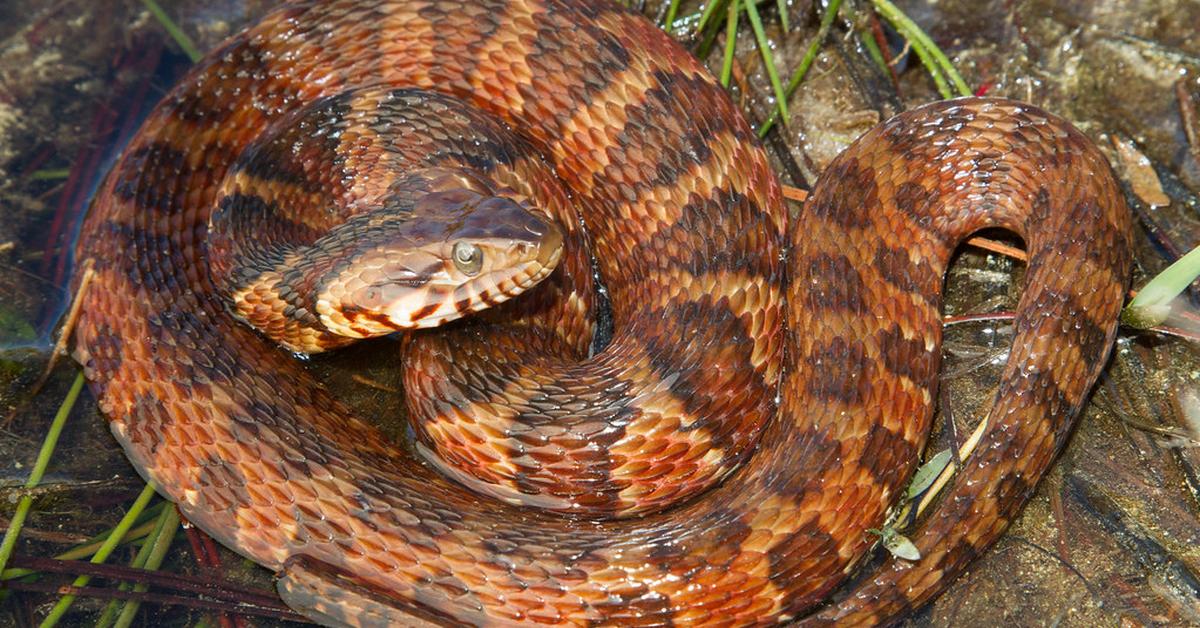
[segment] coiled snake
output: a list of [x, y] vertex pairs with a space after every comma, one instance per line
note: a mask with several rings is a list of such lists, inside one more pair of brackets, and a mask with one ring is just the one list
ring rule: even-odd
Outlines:
[[[77, 254], [97, 271], [83, 298], [74, 351], [130, 460], [197, 525], [237, 552], [281, 573], [279, 587], [287, 602], [328, 623], [766, 624], [802, 617], [809, 622], [887, 622], [926, 602], [1004, 531], [1060, 448], [1111, 346], [1130, 262], [1128, 214], [1107, 162], [1078, 130], [1035, 107], [1003, 100], [963, 99], [918, 108], [879, 125], [833, 162], [798, 217], [790, 221], [776, 181], [746, 123], [704, 68], [645, 19], [612, 4], [579, 0], [336, 0], [289, 2], [212, 53], [155, 109], [103, 184], [86, 221]], [[839, 601], [809, 615], [871, 547], [870, 534], [906, 482], [928, 432], [939, 366], [941, 277], [956, 243], [986, 225], [1014, 230], [1032, 254], [1011, 354], [979, 445], [934, 513], [911, 536], [924, 557], [887, 563]], [[371, 335], [468, 310], [526, 289], [557, 262], [565, 271], [447, 336], [416, 334], [408, 344], [406, 384], [424, 431], [419, 444], [455, 482], [358, 420], [282, 350], [230, 314], [236, 312], [294, 348], [337, 342], [330, 331]], [[353, 238], [332, 239], [342, 258], [303, 263], [298, 255], [340, 220], [418, 248], [435, 282]], [[612, 302], [613, 338], [589, 356], [591, 295], [589, 245]], [[440, 237], [416, 219], [478, 208], [499, 212], [513, 221], [440, 220]], [[482, 273], [480, 256], [515, 258], [515, 270]], [[471, 270], [492, 283], [461, 290], [444, 281]], [[399, 319], [355, 308], [345, 296], [367, 300]], [[359, 283], [337, 272], [363, 264], [374, 270]], [[247, 235], [240, 229], [257, 223], [284, 235]], [[412, 221], [387, 219], [379, 208], [409, 212]], [[462, 482], [499, 496], [483, 499]]]

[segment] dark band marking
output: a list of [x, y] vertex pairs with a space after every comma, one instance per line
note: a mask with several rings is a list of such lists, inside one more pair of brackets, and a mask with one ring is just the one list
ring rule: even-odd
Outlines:
[[875, 383], [876, 368], [873, 361], [867, 358], [861, 341], [837, 337], [829, 340], [826, 344], [815, 346], [803, 360], [808, 365], [806, 390], [819, 400], [838, 402], [846, 406], [857, 406], [866, 401]]
[[[938, 351], [926, 349], [926, 341], [927, 337], [940, 338], [935, 330], [920, 334], [910, 339], [905, 337], [903, 332], [897, 323], [893, 323], [873, 333], [873, 340], [878, 344], [880, 351], [880, 365], [889, 372], [907, 378], [919, 385], [927, 385], [934, 381], [937, 373], [940, 357]], [[936, 317], [930, 317], [931, 324], [936, 324]], [[934, 314], [930, 307], [928, 313]], [[930, 327], [931, 331], [937, 327]]]
[[421, 321], [439, 309], [442, 303], [432, 302], [414, 311], [410, 317], [410, 321], [414, 323]]
[[140, 287], [151, 293], [148, 297], [161, 304], [169, 303], [174, 295], [173, 290], [185, 284], [185, 280], [179, 279], [173, 271], [179, 269], [170, 263], [171, 252], [180, 245], [178, 239], [185, 234], [154, 234], [139, 226], [135, 226], [108, 220], [98, 229], [95, 237], [102, 238], [109, 246], [96, 257], [98, 271], [110, 267], [120, 273], [131, 285]]
[[345, 158], [340, 154], [340, 133], [349, 123], [347, 119], [356, 92], [351, 91], [318, 100], [307, 106], [292, 119], [285, 121], [278, 121], [271, 127], [275, 132], [266, 134], [248, 146], [230, 170], [230, 174], [243, 173], [263, 183], [282, 183], [305, 192], [335, 198], [341, 193], [346, 175], [341, 168]]
[[723, 270], [761, 277], [769, 284], [781, 272], [777, 236], [771, 218], [750, 198], [735, 191], [716, 189], [711, 197], [692, 196], [689, 203], [680, 209], [680, 220], [668, 227], [660, 229], [652, 236], [645, 239], [621, 259], [637, 259], [645, 272], [656, 271], [673, 274], [682, 270], [696, 277]]
[[[964, 539], [959, 539], [954, 546], [941, 555], [938, 562], [943, 568], [957, 571], [975, 560], [980, 554], [982, 548], [976, 547], [968, 541]], [[1023, 504], [1024, 499], [1020, 500]]]
[[[898, 487], [902, 480], [901, 474], [911, 469], [918, 453], [915, 444], [907, 440], [903, 434], [892, 431], [877, 423], [870, 427], [861, 447], [863, 454], [857, 461], [881, 487]], [[900, 417], [906, 420], [917, 421], [928, 417]]]
[[856, 157], [851, 157], [835, 161], [821, 176], [816, 189], [819, 191], [813, 201], [805, 204], [805, 210], [844, 229], [864, 229], [870, 227], [879, 209], [878, 193], [874, 170], [868, 167], [861, 167]]
[[923, 296], [927, 299], [941, 291], [942, 273], [925, 259], [915, 264], [911, 261], [910, 250], [880, 245], [875, 252], [874, 268], [884, 280], [894, 287], [898, 293], [916, 296]]
[[[484, 61], [481, 53], [500, 29], [512, 3], [508, 0], [490, 0], [486, 3], [469, 2], [456, 5], [433, 3], [419, 9], [416, 13], [433, 24], [441, 25], [432, 30], [433, 39], [431, 52], [435, 59], [443, 59], [454, 65], [443, 70], [448, 74], [462, 79], [474, 75], [480, 62]], [[465, 91], [471, 90], [464, 86]]]
[[213, 268], [217, 281], [229, 295], [247, 288], [259, 280], [264, 271], [291, 268], [285, 262], [286, 256], [294, 251], [295, 247], [316, 241], [324, 233], [306, 224], [297, 222], [280, 212], [275, 202], [269, 202], [254, 194], [233, 193], [220, 199], [210, 220], [212, 226], [209, 232], [210, 264]]
[[[931, 141], [935, 136], [945, 134], [947, 129], [969, 127], [975, 121], [977, 113], [970, 107], [959, 105], [949, 105], [938, 108], [936, 112], [927, 109], [905, 112], [884, 122], [877, 132], [890, 146], [897, 156], [891, 159], [895, 163], [923, 164], [933, 163], [945, 148], [943, 143]], [[938, 120], [937, 124], [929, 123], [929, 116], [936, 116]]]
[[[172, 190], [189, 189], [187, 182], [193, 179], [201, 179], [211, 183], [213, 173], [206, 169], [193, 169], [189, 163], [188, 153], [169, 144], [153, 141], [136, 149], [123, 161], [112, 190], [118, 198], [131, 203], [141, 210], [172, 214], [188, 209], [183, 203], [182, 193], [171, 193]], [[206, 154], [212, 155], [212, 159], [203, 163], [215, 165], [226, 160], [214, 145], [206, 150]]]
[[613, 79], [629, 67], [630, 53], [616, 35], [601, 28], [596, 21], [578, 19], [578, 12], [574, 6], [566, 6], [557, 2], [548, 2], [545, 6], [546, 11], [536, 16], [536, 28], [531, 37], [530, 48], [526, 61], [533, 75], [542, 79], [516, 85], [523, 99], [525, 109], [520, 117], [527, 120], [555, 120], [554, 125], [543, 123], [544, 128], [562, 128], [576, 112], [576, 103], [591, 103], [594, 96], [607, 88]]
[[[1112, 326], [1102, 326], [1094, 321], [1091, 312], [1080, 302], [1078, 293], [1071, 290], [1071, 286], [1060, 288], [1045, 286], [1038, 291], [1033, 301], [1019, 312], [1015, 325], [1017, 332], [1039, 334], [1038, 330], [1046, 330], [1048, 326], [1052, 331], [1041, 331], [1062, 337], [1067, 346], [1078, 346], [1082, 352], [1089, 352], [1105, 345], [1108, 337], [1108, 330]], [[1053, 318], [1047, 318], [1044, 313], [1053, 311], [1061, 315]]]
[[196, 492], [198, 502], [195, 507], [223, 511], [249, 506], [255, 502], [247, 487], [247, 480], [238, 467], [237, 463], [220, 460], [211, 455], [197, 464], [198, 475], [195, 481], [195, 486], [203, 486], [205, 490]]
[[[649, 190], [670, 187], [697, 166], [706, 164], [714, 157], [709, 146], [712, 138], [728, 133], [738, 140], [747, 141], [744, 127], [729, 123], [737, 117], [700, 117], [689, 115], [695, 105], [694, 101], [684, 102], [679, 99], [679, 94], [689, 94], [691, 98], [727, 104], [727, 98], [704, 98], [718, 89], [706, 77], [658, 70], [651, 75], [658, 84], [646, 91], [640, 103], [625, 106], [625, 125], [607, 150], [610, 165], [592, 175], [592, 190], [623, 190], [625, 201], [632, 202]], [[627, 153], [632, 147], [638, 147], [636, 155]], [[637, 171], [629, 167], [635, 163], [641, 166]]]
[[820, 525], [819, 517], [814, 513], [796, 530], [777, 540], [767, 554], [770, 566], [768, 578], [782, 590], [792, 590], [796, 588], [796, 579], [814, 571], [827, 556], [836, 554], [839, 550], [838, 541]]
[[198, 76], [195, 84], [186, 89], [178, 89], [172, 110], [174, 116], [201, 127], [215, 126], [224, 123], [236, 112], [240, 110], [241, 102], [229, 95], [253, 94], [260, 88], [264, 82], [276, 77], [277, 71], [268, 57], [273, 55], [254, 43], [243, 39], [220, 51], [211, 54], [209, 64], [204, 73]]
[[82, 363], [87, 372], [105, 373], [117, 373], [123, 362], [125, 340], [121, 329], [114, 327], [107, 321], [102, 319], [89, 329], [86, 340], [87, 353], [87, 361]]
[[[752, 435], [770, 413], [771, 392], [763, 378], [762, 372], [753, 365], [748, 352], [721, 351], [722, 347], [752, 345], [751, 322], [735, 315], [724, 300], [713, 302], [709, 295], [696, 300], [671, 303], [646, 316], [647, 321], [671, 321], [687, 332], [683, 338], [660, 334], [634, 332], [634, 336], [644, 338], [645, 352], [658, 377], [671, 382], [669, 389], [673, 397], [682, 403], [688, 415], [698, 420], [685, 430], [706, 429], [713, 447], [723, 450], [727, 461], [739, 459], [748, 449], [747, 445], [755, 440]], [[729, 390], [745, 391], [744, 395], [729, 397]], [[711, 417], [725, 417], [724, 421], [705, 420]]]
[[853, 263], [845, 255], [819, 254], [800, 264], [800, 269], [804, 271], [794, 282], [797, 298], [801, 299], [805, 306], [816, 312], [840, 311], [851, 312], [862, 312], [867, 308], [862, 296], [868, 293], [862, 277]]
[[390, 169], [399, 172], [421, 165], [432, 167], [450, 164], [472, 168], [481, 173], [492, 172], [499, 163], [510, 166], [518, 160], [537, 155], [536, 151], [515, 134], [499, 125], [494, 117], [477, 110], [458, 99], [434, 92], [412, 89], [392, 90], [389, 98], [381, 101], [369, 126], [377, 133], [403, 138], [403, 142], [389, 150], [392, 161]]
[[164, 440], [159, 436], [175, 424], [175, 419], [163, 405], [163, 401], [152, 394], [137, 394], [134, 399], [132, 408], [122, 422], [124, 427], [124, 434], [129, 443], [143, 447], [152, 455], [156, 453]]

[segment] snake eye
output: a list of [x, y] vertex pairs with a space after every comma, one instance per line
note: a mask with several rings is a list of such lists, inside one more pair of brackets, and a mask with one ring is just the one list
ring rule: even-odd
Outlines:
[[460, 242], [455, 243], [452, 253], [452, 258], [454, 263], [458, 270], [469, 276], [473, 276], [479, 273], [481, 269], [483, 261], [483, 252], [478, 246], [465, 242]]

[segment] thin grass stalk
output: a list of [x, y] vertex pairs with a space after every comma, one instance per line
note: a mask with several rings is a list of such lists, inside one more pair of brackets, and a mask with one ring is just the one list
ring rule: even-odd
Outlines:
[[920, 27], [888, 0], [872, 0], [873, 5], [878, 13], [894, 27], [911, 43], [914, 50], [937, 84], [939, 93], [945, 98], [952, 98], [954, 93], [946, 82], [947, 78], [952, 83], [959, 96], [971, 96], [972, 92], [948, 58]]
[[1156, 326], [1164, 322], [1172, 311], [1172, 303], [1200, 274], [1200, 246], [1181, 257], [1145, 284], [1123, 311], [1121, 317], [1122, 322], [1130, 326], [1142, 329]]
[[[180, 518], [177, 510], [173, 506], [165, 509], [159, 519], [160, 525], [151, 537], [151, 541], [147, 544], [151, 549], [144, 563], [141, 567], [152, 570], [160, 568], [179, 528]], [[113, 628], [128, 628], [132, 623], [140, 606], [138, 601], [126, 601], [115, 623]], [[146, 592], [150, 587], [144, 583], [139, 583], [132, 588], [136, 592]]]
[[[122, 543], [129, 543], [143, 538], [150, 534], [156, 525], [155, 518], [161, 514], [161, 510], [168, 505], [165, 501], [146, 509], [142, 514], [142, 519], [122, 538]], [[90, 558], [101, 547], [112, 532], [112, 528], [85, 542], [53, 557], [57, 560], [80, 560]], [[7, 580], [25, 577], [39, 573], [37, 570], [24, 568], [13, 568], [0, 573], [0, 580]]]
[[886, 73], [890, 70], [879, 46], [874, 37], [871, 33], [864, 31], [859, 33], [862, 44], [874, 62]]
[[744, 5], [773, 91], [775, 95], [778, 113], [786, 122], [788, 118], [787, 103], [787, 97], [779, 77], [761, 19], [754, 0], [747, 0]]
[[726, 38], [724, 50], [724, 56], [720, 80], [723, 87], [729, 87], [736, 48], [736, 35], [739, 19], [739, 0], [732, 0], [729, 5], [726, 23]]
[[[794, 72], [789, 81], [786, 91], [786, 98], [790, 98], [808, 72], [829, 32], [841, 6], [842, 0], [831, 0], [824, 13], [817, 34], [810, 43], [800, 64]], [[758, 134], [760, 138], [765, 137], [779, 117], [778, 112], [773, 112], [760, 129]]]
[[777, 0], [776, 6], [782, 30], [785, 34], [789, 32], [790, 28], [789, 24], [788, 7], [788, 0]]
[[[153, 484], [147, 484], [127, 513], [114, 528], [113, 532], [101, 547], [90, 560], [93, 564], [103, 563], [116, 548], [149, 502], [155, 495], [155, 488]], [[57, 624], [69, 609], [77, 596], [69, 594], [63, 596], [40, 624], [41, 628], [51, 628]], [[79, 576], [71, 584], [75, 587], [84, 587], [91, 581], [91, 576]]]
[[668, 32], [671, 32], [682, 0], [671, 0], [663, 25]]
[[155, 0], [143, 0], [143, 4], [147, 9], [163, 27], [168, 34], [176, 43], [190, 60], [195, 63], [201, 59], [202, 55], [189, 36], [172, 20]]
[[[25, 488], [32, 489], [41, 482], [70, 412], [74, 406], [85, 381], [81, 371], [77, 376], [56, 414], [44, 439], [33, 468], [25, 484]], [[20, 532], [32, 506], [32, 495], [21, 496], [9, 527], [0, 543], [0, 573], [2, 573], [15, 548]]]
[[716, 40], [718, 34], [722, 32], [720, 28], [709, 28], [709, 23], [708, 19], [714, 11], [718, 9], [727, 10], [728, 6], [732, 0], [716, 0], [706, 6], [697, 24], [696, 32], [701, 38], [701, 42], [697, 49], [697, 57], [701, 59], [705, 59], [711, 51], [712, 47]]
[[[162, 509], [154, 521], [155, 527], [130, 563], [129, 567], [152, 570], [159, 568], [165, 555], [165, 549], [170, 546], [178, 526], [179, 516], [174, 507]], [[135, 601], [128, 601], [121, 603], [114, 599], [109, 601], [96, 624], [97, 628], [110, 628], [115, 625], [121, 625], [124, 617], [126, 626], [131, 621], [140, 605]], [[119, 590], [126, 591], [145, 592], [149, 587], [143, 583], [132, 584], [123, 581], [118, 587]]]

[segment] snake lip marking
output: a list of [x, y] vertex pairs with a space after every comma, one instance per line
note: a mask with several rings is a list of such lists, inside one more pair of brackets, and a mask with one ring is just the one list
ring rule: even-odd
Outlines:
[[[766, 155], [726, 92], [696, 59], [643, 17], [614, 4], [583, 0], [292, 0], [216, 49], [155, 108], [100, 186], [81, 233], [75, 259], [91, 261], [95, 276], [81, 298], [75, 354], [130, 461], [195, 524], [237, 552], [280, 573], [279, 590], [289, 604], [318, 621], [333, 624], [761, 625], [795, 617], [803, 624], [888, 624], [936, 596], [1004, 531], [1059, 451], [1111, 348], [1130, 267], [1130, 214], [1103, 154], [1069, 123], [1032, 106], [1003, 99], [965, 98], [920, 106], [886, 121], [852, 144], [825, 169], [799, 215], [790, 217]], [[977, 443], [937, 510], [906, 533], [925, 558], [901, 567], [888, 561], [835, 601], [813, 612], [863, 558], [925, 445], [938, 389], [943, 275], [958, 241], [991, 225], [1011, 228], [1029, 245], [1030, 261], [1004, 378]], [[401, 368], [414, 448], [396, 447], [276, 346], [308, 354], [409, 327], [436, 325], [491, 307], [455, 325], [404, 337]], [[458, 241], [474, 248], [454, 264]]]

